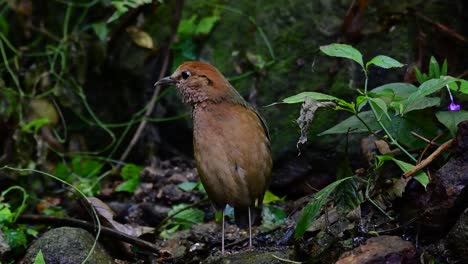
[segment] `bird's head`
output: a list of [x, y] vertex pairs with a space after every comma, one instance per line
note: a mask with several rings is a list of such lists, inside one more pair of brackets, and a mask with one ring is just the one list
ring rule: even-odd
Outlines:
[[189, 61], [180, 65], [172, 75], [164, 78], [155, 83], [155, 87], [157, 85], [166, 86], [175, 85], [181, 97], [184, 102], [193, 105], [206, 102], [210, 102], [217, 103], [225, 101], [231, 101], [239, 103], [243, 102], [243, 98], [238, 93], [230, 84], [222, 74], [213, 66], [207, 63], [196, 61]]

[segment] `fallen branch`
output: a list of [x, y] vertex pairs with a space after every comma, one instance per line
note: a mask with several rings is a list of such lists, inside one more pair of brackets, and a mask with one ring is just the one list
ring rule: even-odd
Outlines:
[[[45, 224], [55, 226], [69, 226], [82, 228], [87, 230], [91, 232], [96, 232], [97, 226], [89, 222], [77, 219], [64, 217], [49, 216], [25, 214], [18, 217], [17, 221], [18, 223], [37, 224]], [[131, 244], [145, 250], [158, 254], [160, 253], [159, 249], [153, 244], [144, 240], [134, 237], [110, 228], [102, 226], [101, 229], [101, 234], [108, 237], [117, 239], [124, 242]]]
[[407, 178], [424, 168], [428, 165], [445, 150], [449, 148], [453, 143], [455, 139], [451, 139], [441, 145], [430, 155], [429, 156], [414, 167], [403, 174], [403, 178]]

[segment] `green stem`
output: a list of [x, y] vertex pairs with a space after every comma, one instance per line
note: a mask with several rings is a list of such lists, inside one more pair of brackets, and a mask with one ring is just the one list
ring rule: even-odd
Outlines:
[[368, 77], [367, 73], [365, 69], [363, 69], [365, 76], [364, 94], [366, 98], [377, 121], [380, 126], [384, 131], [389, 138], [390, 139], [390, 143], [396, 146], [405, 154], [412, 160], [417, 163], [417, 159], [410, 154], [404, 147], [399, 144], [386, 127], [378, 116], [377, 112], [375, 108], [370, 100], [370, 98], [368, 95]]

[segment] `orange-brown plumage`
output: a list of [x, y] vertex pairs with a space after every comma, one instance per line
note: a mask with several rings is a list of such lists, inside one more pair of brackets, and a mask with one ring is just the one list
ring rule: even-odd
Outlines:
[[[194, 153], [198, 171], [202, 182], [210, 198], [218, 209], [223, 209], [227, 203], [235, 208], [236, 223], [251, 223], [252, 219], [250, 212], [254, 207], [261, 207], [262, 201], [270, 179], [272, 162], [269, 138], [266, 124], [259, 114], [245, 101], [216, 68], [209, 64], [200, 62], [186, 62], [179, 66], [171, 76], [161, 80], [156, 84], [175, 84], [183, 101], [193, 106], [192, 114], [194, 127], [193, 135]], [[246, 221], [239, 218], [248, 217]]]

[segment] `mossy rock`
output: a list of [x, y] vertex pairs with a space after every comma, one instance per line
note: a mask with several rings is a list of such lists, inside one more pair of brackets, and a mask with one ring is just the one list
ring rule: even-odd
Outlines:
[[[85, 259], [93, 244], [95, 239], [88, 231], [79, 228], [65, 227], [61, 227], [59, 228], [53, 229], [43, 234], [40, 238], [33, 242], [27, 251], [24, 260], [24, 264], [33, 264], [35, 259], [40, 249], [47, 264], [71, 264], [80, 263]], [[113, 260], [99, 244], [97, 244], [91, 256], [86, 263], [91, 264], [110, 264], [114, 263]]]

